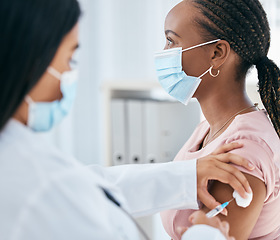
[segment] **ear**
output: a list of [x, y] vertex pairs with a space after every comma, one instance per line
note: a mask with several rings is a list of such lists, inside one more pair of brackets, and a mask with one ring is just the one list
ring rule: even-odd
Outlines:
[[227, 41], [223, 40], [219, 40], [215, 45], [213, 49], [213, 52], [211, 58], [211, 65], [213, 65], [213, 69], [218, 69], [225, 63], [229, 56], [231, 50], [230, 45]]

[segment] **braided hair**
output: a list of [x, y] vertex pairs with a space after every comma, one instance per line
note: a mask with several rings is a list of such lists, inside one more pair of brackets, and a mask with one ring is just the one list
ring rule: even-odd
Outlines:
[[266, 14], [259, 0], [192, 0], [195, 5], [203, 15], [203, 18], [198, 18], [195, 20], [204, 31], [206, 40], [213, 39], [213, 37], [225, 40], [229, 43], [231, 47], [240, 57], [240, 62], [238, 66], [238, 72], [244, 77], [250, 68], [255, 64], [258, 71], [259, 87], [259, 92], [263, 103], [268, 113], [278, 135], [280, 138], [280, 71], [276, 64], [267, 57], [270, 45], [270, 29]]

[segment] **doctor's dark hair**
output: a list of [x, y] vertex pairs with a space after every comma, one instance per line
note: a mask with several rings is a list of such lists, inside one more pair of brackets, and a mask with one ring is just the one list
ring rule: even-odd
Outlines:
[[270, 117], [278, 136], [280, 137], [280, 71], [276, 64], [267, 57], [270, 45], [270, 29], [266, 14], [261, 4], [258, 0], [192, 0], [196, 8], [202, 13], [203, 17], [196, 18], [195, 21], [203, 31], [206, 41], [215, 38], [226, 40], [234, 51], [240, 56], [240, 64], [238, 65], [237, 74], [238, 77], [244, 77], [250, 68], [255, 64], [258, 71], [259, 85], [259, 92], [263, 103]]
[[78, 22], [81, 12], [80, 7], [77, 0], [1, 0], [0, 3], [0, 94], [0, 132], [7, 122], [13, 115], [28, 93], [40, 79], [50, 64], [62, 40]]

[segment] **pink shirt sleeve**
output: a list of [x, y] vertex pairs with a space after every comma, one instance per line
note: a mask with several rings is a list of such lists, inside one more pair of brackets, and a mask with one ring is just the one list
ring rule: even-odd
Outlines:
[[[240, 143], [244, 145], [242, 148], [234, 150], [231, 152], [241, 156], [245, 158], [252, 163], [256, 168], [252, 171], [247, 170], [243, 167], [237, 166], [236, 167], [243, 172], [256, 177], [265, 183], [267, 191], [265, 201], [269, 199], [272, 194], [275, 187], [276, 181], [276, 176], [275, 169], [278, 169], [274, 165], [274, 160], [273, 162], [274, 157], [272, 152], [270, 148], [264, 143], [249, 139], [237, 139], [238, 143]], [[229, 143], [230, 141], [226, 142]]]

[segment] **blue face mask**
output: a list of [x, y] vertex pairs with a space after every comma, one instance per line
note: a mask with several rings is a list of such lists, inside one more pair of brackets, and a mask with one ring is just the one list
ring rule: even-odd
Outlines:
[[213, 75], [211, 71], [213, 67], [211, 67], [199, 77], [189, 76], [183, 71], [182, 66], [182, 53], [186, 51], [213, 43], [217, 42], [221, 39], [217, 39], [212, 41], [197, 45], [183, 50], [181, 47], [164, 50], [160, 52], [155, 54], [155, 62], [157, 74], [160, 83], [163, 88], [169, 95], [173, 97], [177, 100], [186, 105], [187, 105], [197, 89], [201, 81], [201, 78], [209, 72], [214, 77], [218, 76]]
[[60, 74], [58, 71], [51, 67], [49, 67], [48, 72], [56, 78], [60, 80], [60, 85], [61, 91], [63, 95], [62, 99], [51, 102], [34, 102], [29, 95], [25, 99], [29, 106], [28, 120], [27, 125], [33, 130], [37, 132], [49, 131], [56, 125], [61, 122], [62, 119], [68, 114], [71, 109], [75, 99], [76, 94], [78, 71], [74, 70]]

